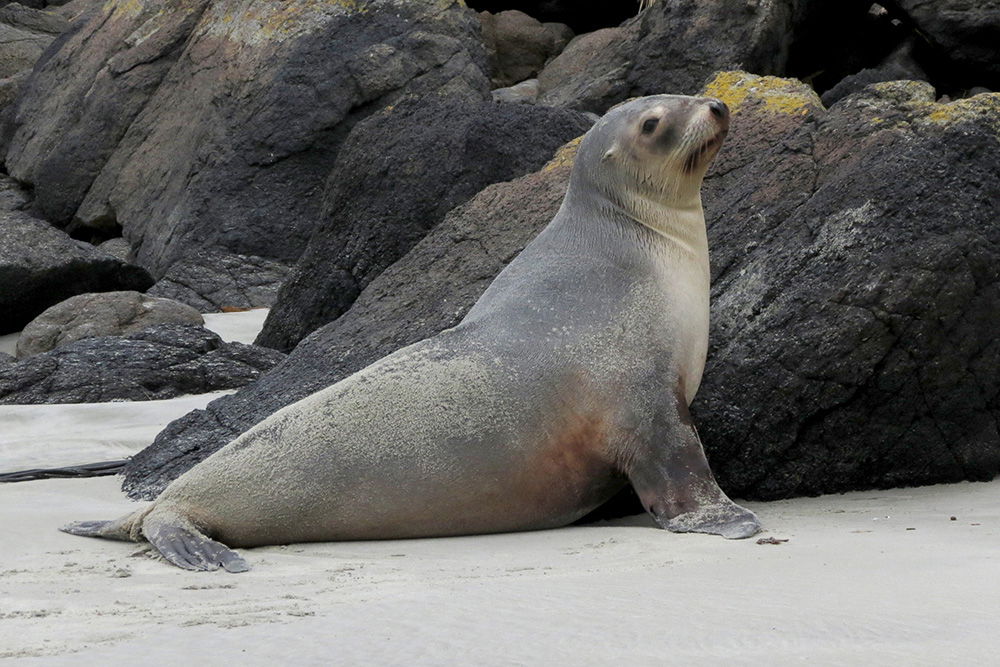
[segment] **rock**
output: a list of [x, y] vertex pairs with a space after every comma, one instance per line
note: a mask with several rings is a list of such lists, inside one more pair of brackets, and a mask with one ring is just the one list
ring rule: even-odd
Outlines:
[[28, 7], [17, 3], [12, 3], [0, 8], [0, 79], [4, 79], [26, 71], [30, 70], [51, 42], [68, 27], [68, 22], [60, 16]]
[[577, 33], [589, 32], [605, 27], [619, 24], [623, 21], [636, 15], [639, 2], [581, 2], [577, 0], [475, 0], [468, 5], [477, 10], [483, 10], [495, 13], [507, 10], [518, 10], [544, 22], [557, 22], [565, 24]]
[[126, 262], [130, 261], [131, 255], [131, 249], [129, 245], [123, 238], [112, 238], [98, 244], [98, 249], [103, 252]]
[[563, 143], [587, 131], [592, 121], [572, 111], [489, 102], [469, 103], [444, 98], [417, 100], [382, 110], [356, 126], [342, 148], [325, 194], [324, 219], [290, 277], [283, 285], [256, 343], [287, 351], [294, 347], [304, 336], [342, 314], [371, 280], [415, 245], [453, 207], [469, 199], [487, 185], [519, 176], [542, 166]]
[[0, 111], [9, 107], [15, 100], [20, 91], [21, 87], [28, 77], [31, 71], [26, 70], [0, 79]]
[[361, 294], [349, 311], [304, 340], [279, 367], [238, 392], [215, 400], [203, 410], [196, 410], [171, 423], [153, 443], [130, 461], [124, 486], [133, 497], [152, 498], [174, 478], [279, 408], [333, 383], [393, 351], [457, 323], [504, 266], [511, 261], [531, 238], [553, 217], [562, 201], [577, 141], [560, 150], [550, 163], [538, 172], [489, 187], [453, 211], [401, 260], [380, 274]]
[[503, 88], [536, 76], [546, 62], [559, 53], [573, 37], [572, 31], [567, 25], [556, 23], [543, 23], [518, 10], [509, 10], [493, 14], [486, 12], [479, 13], [483, 34], [490, 60], [492, 88]]
[[7, 211], [20, 210], [26, 207], [30, 202], [30, 196], [18, 183], [5, 174], [0, 174], [0, 211]]
[[495, 102], [502, 103], [525, 104], [534, 104], [537, 100], [539, 89], [538, 79], [529, 79], [509, 87], [496, 89], [492, 91], [492, 98]]
[[912, 57], [912, 43], [907, 42], [877, 67], [867, 68], [846, 77], [824, 93], [821, 98], [824, 106], [829, 107], [850, 94], [860, 91], [870, 84], [890, 81], [905, 80], [927, 80], [928, 76]]
[[289, 3], [266, 0], [192, 0], [168, 3], [109, 0], [91, 17], [75, 22], [40, 62], [18, 100], [8, 131], [7, 169], [13, 177], [34, 187], [36, 211], [54, 223], [102, 229], [120, 227], [140, 263], [158, 277], [195, 249], [208, 248], [284, 262], [295, 260], [304, 248], [316, 218], [321, 187], [332, 166], [341, 140], [353, 124], [404, 95], [440, 94], [471, 101], [489, 98], [485, 56], [476, 17], [457, 0], [417, 3], [400, 0], [373, 0], [364, 3], [305, 0]]
[[49, 307], [80, 293], [120, 290], [146, 290], [154, 281], [144, 269], [124, 262], [82, 242], [75, 241], [63, 232], [42, 221], [16, 210], [0, 212], [0, 314], [0, 335], [15, 332]]
[[736, 8], [731, 0], [674, 0], [670, 2], [657, 2], [621, 26], [577, 38], [539, 74], [540, 90], [539, 103], [602, 113], [614, 104], [630, 97], [661, 93], [696, 94], [708, 77], [718, 70], [738, 66], [764, 74], [781, 73], [785, 69], [794, 28], [807, 5], [801, 0], [775, 0], [771, 2], [740, 2]]
[[707, 93], [723, 98], [733, 110], [732, 131], [704, 189], [713, 265], [713, 327], [708, 366], [693, 410], [716, 473], [734, 495], [764, 498], [989, 478], [1000, 470], [1000, 436], [997, 431], [1000, 389], [1000, 348], [995, 335], [1000, 323], [1000, 230], [995, 223], [995, 202], [1000, 200], [1000, 142], [1000, 95], [983, 95], [945, 105], [934, 103], [934, 87], [922, 82], [877, 83], [824, 111], [812, 91], [796, 82], [724, 72], [708, 88]]
[[612, 27], [576, 36], [563, 51], [540, 72], [538, 96], [539, 102], [546, 105], [602, 113], [616, 103], [628, 97], [628, 86], [626, 79], [629, 63], [627, 55], [620, 48], [620, 44], [629, 38], [630, 34], [625, 28]]
[[262, 257], [241, 255], [209, 250], [194, 250], [170, 267], [164, 276], [149, 290], [148, 294], [172, 299], [188, 304], [202, 312], [214, 312], [272, 306], [282, 283], [290, 272], [290, 268], [287, 264]]
[[150, 297], [135, 291], [117, 291], [111, 292], [82, 294], [72, 297], [49, 308], [25, 326], [17, 342], [17, 358], [21, 359], [53, 349], [84, 338], [107, 336], [118, 336], [143, 330], [158, 324], [183, 324], [204, 325], [204, 319], [198, 311], [184, 304], [168, 299]]
[[892, 0], [889, 4], [899, 8], [915, 28], [919, 38], [920, 54], [928, 68], [935, 66], [945, 70], [944, 75], [959, 87], [986, 86], [994, 89], [1000, 86], [1000, 1], [973, 2], [969, 0]]
[[282, 359], [284, 355], [276, 351], [238, 343], [225, 343], [215, 334], [199, 326], [171, 324], [163, 324], [121, 337], [86, 338], [0, 368], [0, 404], [74, 403], [125, 400], [156, 400], [238, 387], [251, 382]]
[[0, 351], [0, 368], [10, 365], [16, 362], [15, 357], [9, 354]]

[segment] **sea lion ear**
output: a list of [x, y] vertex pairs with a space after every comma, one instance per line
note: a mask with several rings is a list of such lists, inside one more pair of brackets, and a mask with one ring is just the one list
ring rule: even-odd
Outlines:
[[615, 147], [612, 147], [605, 151], [601, 158], [601, 163], [606, 162], [615, 158], [617, 153]]

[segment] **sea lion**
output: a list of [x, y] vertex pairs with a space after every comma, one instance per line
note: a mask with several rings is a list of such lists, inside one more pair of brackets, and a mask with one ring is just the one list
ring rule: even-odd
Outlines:
[[687, 408], [700, 384], [707, 348], [709, 305], [708, 247], [700, 195], [701, 179], [728, 131], [729, 113], [722, 101], [660, 94], [631, 101], [612, 109], [585, 135], [579, 147], [566, 196], [555, 218], [495, 280], [458, 325], [396, 352], [349, 377], [280, 410], [172, 482], [150, 506], [113, 521], [77, 522], [62, 529], [73, 534], [149, 542], [170, 562], [185, 569], [245, 571], [248, 563], [230, 548], [297, 542], [438, 536], [551, 528], [568, 524], [592, 511], [629, 482], [659, 525], [674, 532], [703, 532], [743, 539], [760, 531], [757, 516], [732, 502], [715, 482]]

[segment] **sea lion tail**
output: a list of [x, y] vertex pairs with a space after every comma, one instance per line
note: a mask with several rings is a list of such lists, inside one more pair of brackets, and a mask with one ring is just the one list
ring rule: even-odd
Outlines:
[[113, 520], [95, 521], [78, 521], [60, 527], [60, 531], [75, 535], [136, 542], [143, 541], [141, 530], [142, 520], [151, 508], [145, 508]]

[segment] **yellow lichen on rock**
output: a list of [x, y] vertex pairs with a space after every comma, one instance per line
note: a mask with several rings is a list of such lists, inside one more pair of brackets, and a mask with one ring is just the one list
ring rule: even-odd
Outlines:
[[[894, 128], [903, 127], [911, 123], [930, 124], [943, 128], [951, 127], [963, 122], [985, 123], [1000, 136], [1000, 93], [986, 93], [950, 102], [936, 102], [934, 86], [922, 81], [894, 81], [874, 84], [861, 93], [860, 101], [874, 107], [881, 114], [872, 116], [869, 120], [870, 124]], [[882, 113], [890, 115], [888, 119], [883, 117]]]
[[770, 76], [760, 76], [741, 71], [723, 71], [717, 73], [702, 91], [704, 95], [717, 98], [726, 103], [732, 113], [738, 113], [740, 108], [752, 100], [759, 100], [765, 110], [774, 113], [804, 115], [823, 107], [816, 93], [806, 84], [796, 79], [789, 79]]
[[871, 84], [861, 93], [867, 98], [875, 98], [892, 102], [898, 105], [917, 105], [927, 103], [933, 103], [935, 99], [935, 90], [932, 85], [924, 81], [904, 80], [898, 80]]
[[563, 167], [571, 167], [575, 159], [580, 144], [584, 135], [582, 135], [571, 140], [560, 147], [549, 161], [542, 169], [543, 172], [552, 170]]
[[984, 122], [990, 125], [994, 131], [1000, 133], [1000, 93], [983, 93], [972, 97], [958, 100], [948, 103], [935, 103], [933, 109], [926, 117], [928, 121], [943, 126], [950, 126], [963, 121]]
[[145, 3], [141, 0], [108, 0], [103, 7], [104, 13], [107, 14], [114, 11], [118, 16], [135, 16], [141, 13], [145, 8]]

